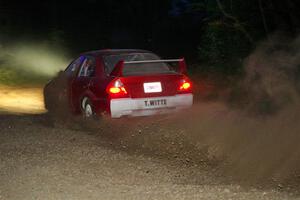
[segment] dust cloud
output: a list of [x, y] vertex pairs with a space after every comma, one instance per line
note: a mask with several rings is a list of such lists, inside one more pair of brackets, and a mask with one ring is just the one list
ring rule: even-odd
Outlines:
[[24, 84], [32, 82], [39, 82], [37, 80], [42, 83], [54, 76], [57, 72], [64, 69], [67, 65], [69, 63], [68, 52], [63, 46], [58, 44], [54, 44], [46, 40], [44, 41], [17, 41], [13, 43], [4, 45], [0, 45], [0, 78], [1, 84], [5, 84], [7, 85], [15, 83], [18, 84]]
[[176, 124], [182, 124], [185, 128], [185, 137], [194, 143], [198, 149], [206, 149], [207, 158], [219, 162], [218, 166], [221, 174], [243, 181], [251, 183], [260, 182], [273, 182], [281, 185], [300, 181], [300, 103], [299, 99], [300, 79], [300, 37], [293, 39], [283, 37], [279, 35], [275, 35], [265, 42], [258, 46], [256, 50], [245, 60], [245, 68], [246, 74], [244, 79], [236, 84], [231, 90], [233, 96], [224, 101], [197, 103], [191, 111], [175, 119]]
[[245, 65], [246, 73], [247, 75], [243, 83], [242, 87], [246, 89], [247, 93], [248, 103], [252, 110], [274, 113], [283, 109], [287, 106], [295, 106], [299, 103], [300, 81], [300, 37], [293, 39], [285, 38], [279, 35], [275, 35], [259, 46], [255, 52], [246, 60]]

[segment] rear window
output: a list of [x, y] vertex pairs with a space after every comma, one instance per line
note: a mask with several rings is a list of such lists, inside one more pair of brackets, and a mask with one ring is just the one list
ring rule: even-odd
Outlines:
[[[166, 63], [136, 63], [134, 64], [125, 64], [123, 71], [123, 75], [126, 76], [146, 75], [155, 74], [163, 74], [176, 73], [171, 66]], [[120, 60], [124, 60], [125, 62], [132, 61], [156, 60], [160, 59], [157, 55], [150, 53], [135, 53], [131, 54], [124, 54], [112, 55], [104, 56], [105, 68], [105, 73], [110, 74], [113, 70], [115, 66]]]

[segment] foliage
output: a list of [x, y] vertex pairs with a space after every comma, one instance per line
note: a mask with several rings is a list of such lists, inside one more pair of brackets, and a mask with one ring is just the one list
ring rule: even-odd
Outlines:
[[[205, 17], [202, 21], [202, 27], [199, 33], [200, 41], [199, 40], [198, 55], [201, 63], [206, 63], [209, 67], [209, 71], [211, 69], [227, 73], [233, 73], [243, 71], [241, 61], [253, 50], [260, 41], [268, 38], [274, 31], [283, 30], [290, 34], [294, 32], [294, 27], [297, 27], [297, 22], [295, 9], [292, 5], [296, 6], [297, 2], [293, 0], [288, 0], [286, 3], [278, 0], [271, 0], [263, 1], [259, 0], [253, 1], [233, 0], [215, 0], [211, 1], [201, 0], [190, 0], [192, 9], [189, 12], [205, 13]], [[286, 16], [285, 21], [281, 18], [282, 14]]]
[[192, 4], [194, 11], [203, 12], [207, 14], [199, 36], [200, 38], [198, 49], [198, 57], [201, 62], [205, 63], [209, 66], [208, 70], [216, 71], [228, 74], [233, 74], [242, 71], [242, 61], [249, 53], [253, 46], [253, 38], [247, 29], [249, 25], [245, 22], [241, 22], [240, 18], [244, 18], [243, 7], [240, 7], [240, 10], [235, 10], [236, 6], [241, 6], [239, 1], [221, 1], [217, 0], [211, 1], [204, 1], [194, 0]]

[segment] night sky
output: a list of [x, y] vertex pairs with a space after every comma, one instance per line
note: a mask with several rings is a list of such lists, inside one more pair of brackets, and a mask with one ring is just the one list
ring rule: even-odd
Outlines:
[[[74, 53], [103, 48], [137, 48], [153, 50], [165, 56], [185, 56], [196, 58], [199, 54], [198, 50], [206, 40], [204, 34], [211, 35], [209, 27], [213, 24], [224, 24], [226, 34], [232, 35], [225, 27], [235, 28], [237, 24], [223, 13], [218, 6], [217, 1], [193, 0], [109, 0], [92, 0], [65, 2], [56, 0], [48, 1], [29, 0], [25, 1], [9, 0], [0, 2], [0, 29], [2, 33], [0, 40], [1, 44], [21, 38], [39, 39], [54, 38], [62, 43]], [[277, 0], [268, 0], [262, 2], [263, 16], [258, 1], [251, 1], [247, 2], [239, 0], [233, 1], [222, 0], [221, 2], [227, 13], [238, 19], [255, 42], [262, 40], [275, 31], [283, 30], [296, 35], [299, 31], [299, 15], [298, 10], [299, 2], [292, 0], [285, 2]], [[225, 35], [221, 31], [217, 30], [213, 34]], [[219, 40], [224, 41], [227, 37], [226, 35]], [[263, 27], [265, 19], [267, 26]], [[246, 42], [234, 40], [241, 43]], [[244, 49], [251, 49], [250, 46]], [[235, 32], [240, 31], [236, 28]]]
[[[134, 0], [128, 1], [100, 1], [90, 0], [78, 2], [42, 1], [31, 0], [29, 1], [13, 1], [1, 2], [2, 17], [0, 17], [2, 26], [9, 28], [15, 37], [21, 37], [25, 35], [36, 38], [47, 37], [52, 34], [56, 34], [66, 42], [67, 46], [77, 51], [81, 51], [104, 48], [137, 48], [156, 49], [157, 47], [167, 48], [172, 50], [176, 42], [182, 43], [181, 37], [189, 37], [195, 35], [197, 26], [193, 27], [189, 25], [190, 30], [178, 28], [185, 22], [175, 20], [180, 16], [185, 4], [175, 4], [170, 1], [155, 1], [151, 0], [139, 1]], [[187, 44], [180, 44], [188, 48], [196, 48], [192, 41]], [[156, 43], [159, 43], [158, 47]]]

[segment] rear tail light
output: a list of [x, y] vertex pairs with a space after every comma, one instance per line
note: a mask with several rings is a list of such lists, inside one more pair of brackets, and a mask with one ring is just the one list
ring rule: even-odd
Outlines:
[[191, 90], [192, 85], [191, 82], [187, 79], [182, 79], [180, 82], [179, 86], [178, 91], [183, 92], [190, 92]]
[[110, 96], [115, 97], [127, 97], [128, 95], [128, 93], [120, 79], [115, 79], [117, 80], [114, 80], [109, 84], [107, 88], [107, 92]]

